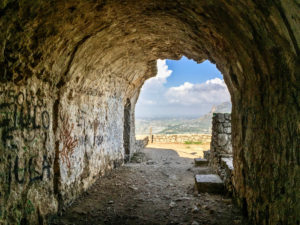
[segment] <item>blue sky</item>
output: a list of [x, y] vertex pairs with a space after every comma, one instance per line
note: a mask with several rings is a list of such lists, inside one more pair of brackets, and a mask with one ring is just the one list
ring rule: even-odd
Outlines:
[[137, 118], [174, 117], [199, 117], [204, 114], [209, 112], [213, 106], [225, 102], [230, 101], [230, 96], [221, 74], [216, 67], [216, 66], [208, 61], [198, 64], [192, 60], [188, 60], [185, 56], [178, 60], [157, 60], [157, 67], [158, 71], [156, 76], [147, 80], [143, 86], [137, 103], [135, 112]]
[[202, 83], [206, 81], [211, 79], [218, 78], [223, 79], [223, 77], [219, 70], [217, 69], [215, 65], [211, 63], [207, 60], [202, 63], [198, 64], [196, 62], [185, 57], [183, 57], [179, 60], [166, 60], [166, 64], [168, 65], [169, 70], [172, 70], [172, 75], [167, 78], [167, 83], [164, 85], [167, 87], [178, 86], [184, 83], [184, 82], [197, 83]]

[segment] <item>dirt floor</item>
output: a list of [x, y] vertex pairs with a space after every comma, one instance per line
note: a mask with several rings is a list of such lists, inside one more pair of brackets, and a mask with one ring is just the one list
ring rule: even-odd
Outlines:
[[151, 143], [149, 144], [148, 144], [147, 148], [164, 149], [170, 149], [176, 151], [179, 156], [179, 157], [192, 158], [192, 159], [197, 158], [203, 158], [203, 151], [209, 150], [210, 148], [210, 143], [202, 144], [194, 144], [174, 143]]
[[[190, 224], [194, 225], [201, 224], [209, 225], [213, 224], [220, 225], [233, 225], [237, 224], [241, 225], [246, 224], [237, 208], [232, 203], [231, 199], [225, 196], [206, 194], [208, 193], [198, 194], [194, 191], [194, 174], [205, 173], [211, 173], [210, 169], [206, 167], [203, 168], [195, 167], [193, 161], [195, 157], [202, 156], [202, 150], [200, 146], [191, 146], [189, 148], [185, 145], [175, 147], [166, 145], [162, 146], [157, 146], [151, 145], [135, 156], [131, 162], [121, 167], [114, 170], [106, 176], [101, 178], [84, 194], [76, 201], [72, 205], [62, 216], [53, 218], [50, 224], [56, 225], [67, 224], [85, 224], [89, 225], [104, 224], [135, 225], [152, 224]], [[176, 149], [165, 149], [167, 146]]]

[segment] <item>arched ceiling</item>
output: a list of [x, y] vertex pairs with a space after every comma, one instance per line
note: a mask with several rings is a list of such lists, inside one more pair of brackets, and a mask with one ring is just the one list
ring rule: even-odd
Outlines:
[[[266, 64], [263, 54], [275, 47], [278, 43], [286, 45], [295, 52], [292, 38], [288, 34], [284, 21], [280, 16], [280, 11], [272, 4], [268, 5], [267, 1], [256, 3], [249, 1], [178, 1], [155, 1], [151, 0], [141, 1], [88, 1], [70, 0], [68, 1], [33, 1], [30, 5], [23, 0], [19, 5], [12, 1], [2, 5], [2, 25], [1, 39], [5, 40], [2, 44], [2, 52], [0, 60], [7, 71], [2, 76], [17, 83], [25, 81], [27, 77], [34, 75], [43, 80], [48, 82], [54, 87], [61, 87], [70, 82], [71, 86], [78, 89], [92, 85], [96, 88], [102, 85], [103, 81], [114, 77], [127, 83], [132, 87], [127, 90], [129, 96], [136, 92], [146, 79], [156, 74], [155, 60], [162, 58], [178, 59], [183, 55], [200, 62], [205, 59], [209, 59], [216, 64], [225, 76], [225, 80], [231, 93], [237, 88], [242, 87], [245, 79], [257, 79], [253, 73], [245, 68], [254, 63], [253, 56], [259, 64]], [[266, 69], [263, 73], [267, 74], [267, 66], [261, 65], [260, 68]], [[260, 42], [264, 42], [264, 49], [260, 49]], [[2, 26], [9, 22], [10, 26]]]

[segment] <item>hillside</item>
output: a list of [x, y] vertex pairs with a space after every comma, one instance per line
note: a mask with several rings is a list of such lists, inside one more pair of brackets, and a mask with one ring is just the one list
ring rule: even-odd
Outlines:
[[156, 119], [158, 118], [144, 119], [136, 119], [136, 134], [138, 135], [145, 134], [149, 134], [150, 127], [152, 130], [152, 134], [167, 134], [190, 133], [211, 133], [211, 123], [213, 113], [231, 113], [231, 102], [224, 102], [224, 103], [212, 107], [211, 111], [207, 114], [204, 115], [199, 118], [164, 118]]

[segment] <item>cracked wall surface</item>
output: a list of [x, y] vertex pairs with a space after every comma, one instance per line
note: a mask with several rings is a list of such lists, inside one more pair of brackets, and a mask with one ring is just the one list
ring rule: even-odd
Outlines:
[[[146, 79], [156, 74], [156, 59], [178, 59], [184, 55], [200, 63], [207, 58], [216, 65], [223, 75], [231, 95], [232, 105], [232, 139], [234, 158], [234, 186], [238, 195], [238, 202], [253, 224], [299, 224], [300, 136], [300, 77], [299, 52], [300, 32], [299, 2], [294, 0], [238, 0], [234, 1], [212, 0], [207, 1], [181, 0], [156, 1], [118, 0], [39, 0], [6, 0], [0, 2], [0, 132], [1, 136], [0, 159], [0, 221], [7, 224], [24, 223], [46, 223], [47, 216], [55, 213], [70, 203], [81, 193], [94, 183], [98, 176], [123, 163], [124, 155], [123, 134], [124, 124], [124, 106], [129, 98], [133, 109], [138, 97], [140, 89]], [[134, 143], [134, 110], [131, 111], [131, 149]]]

